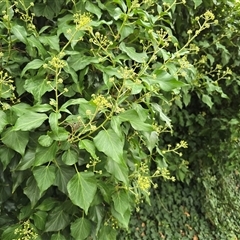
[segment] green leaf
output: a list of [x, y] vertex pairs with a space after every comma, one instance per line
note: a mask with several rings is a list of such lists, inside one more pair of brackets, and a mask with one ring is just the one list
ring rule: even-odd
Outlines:
[[48, 46], [52, 49], [57, 51], [58, 52], [60, 51], [59, 44], [59, 40], [58, 36], [54, 35], [54, 36], [49, 35], [45, 35], [43, 36], [39, 36], [39, 40], [43, 45]]
[[44, 63], [42, 60], [38, 59], [34, 59], [34, 60], [28, 63], [23, 69], [20, 76], [23, 77], [23, 76], [26, 72], [27, 71], [30, 69], [39, 69]]
[[73, 239], [83, 240], [87, 238], [90, 235], [91, 231], [91, 222], [87, 219], [82, 217], [78, 219], [71, 224], [71, 235], [75, 238]]
[[11, 31], [16, 37], [16, 38], [22, 42], [27, 45], [28, 42], [27, 37], [27, 33], [26, 29], [22, 26], [18, 24], [16, 25], [15, 25], [11, 27]]
[[114, 206], [115, 210], [123, 216], [124, 216], [125, 212], [129, 209], [130, 209], [130, 201], [129, 196], [125, 190], [121, 190], [116, 192], [112, 195], [112, 199], [114, 203]]
[[46, 222], [46, 221], [48, 214], [47, 212], [39, 211], [38, 211], [33, 214], [34, 226], [39, 229], [42, 230], [44, 230]]
[[70, 66], [76, 71], [82, 70], [83, 69], [87, 66], [93, 63], [98, 63], [99, 61], [99, 57], [94, 57], [86, 56], [78, 54], [74, 55], [73, 55], [69, 57], [67, 61], [68, 61], [69, 66]]
[[59, 127], [58, 121], [61, 117], [61, 114], [60, 113], [52, 112], [49, 116], [49, 123], [51, 128], [53, 132], [54, 133], [58, 133]]
[[17, 120], [14, 127], [13, 128], [14, 131], [22, 130], [23, 131], [27, 131], [38, 128], [38, 127], [42, 125], [42, 124], [48, 117], [47, 115], [43, 113], [27, 112], [26, 114], [22, 114]]
[[5, 146], [1, 146], [0, 151], [0, 162], [2, 163], [3, 167], [2, 171], [3, 169], [3, 172], [11, 161], [15, 154], [15, 153], [12, 149]]
[[46, 147], [38, 146], [36, 152], [36, 156], [34, 164], [34, 166], [38, 166], [44, 164], [44, 163], [53, 161], [55, 159], [57, 150], [57, 142], [54, 142], [50, 147]]
[[153, 129], [152, 125], [148, 124], [143, 122], [138, 113], [134, 109], [130, 109], [130, 110], [125, 111], [119, 114], [118, 116], [122, 123], [123, 122], [130, 122], [131, 126], [136, 130], [141, 131], [145, 131], [150, 132], [148, 131], [153, 131]]
[[184, 83], [175, 79], [174, 77], [167, 72], [162, 70], [158, 70], [154, 72], [155, 76], [154, 77], [152, 76], [142, 77], [142, 80], [150, 85], [156, 84], [160, 86], [160, 88], [164, 91], [171, 91], [177, 88], [183, 87], [188, 85]]
[[107, 226], [103, 225], [100, 230], [99, 237], [98, 235], [98, 240], [116, 240], [117, 238], [117, 234], [120, 232], [111, 226]]
[[37, 16], [42, 16], [48, 18], [46, 19], [52, 20], [52, 19], [54, 16], [54, 12], [50, 5], [48, 4], [40, 3], [36, 3], [34, 7], [34, 12], [36, 15]]
[[35, 208], [41, 211], [47, 212], [53, 209], [53, 208], [56, 204], [56, 201], [52, 198], [48, 198], [44, 199], [41, 203], [42, 204], [40, 204]]
[[85, 7], [87, 11], [92, 13], [96, 15], [98, 17], [98, 21], [101, 17], [102, 13], [101, 9], [96, 5], [98, 4], [94, 4], [89, 1], [88, 2], [87, 0], [86, 5]]
[[69, 132], [63, 127], [59, 127], [57, 130], [57, 132], [55, 132], [49, 131], [48, 133], [49, 137], [50, 137], [54, 140], [59, 141], [63, 141], [67, 140], [69, 136]]
[[21, 228], [21, 225], [20, 224], [16, 224], [14, 225], [8, 226], [3, 232], [3, 234], [1, 236], [2, 239], [7, 240], [12, 240], [16, 238], [15, 230], [18, 230], [16, 229]]
[[32, 208], [36, 205], [37, 201], [40, 199], [41, 195], [40, 190], [37, 185], [37, 183], [34, 177], [32, 176], [27, 180], [26, 187], [24, 189], [24, 194], [30, 199]]
[[139, 53], [136, 52], [135, 48], [131, 47], [127, 47], [124, 42], [121, 42], [119, 46], [120, 50], [121, 50], [127, 54], [131, 59], [139, 63], [143, 63], [147, 61], [148, 59], [148, 57], [146, 53], [145, 52]]
[[171, 119], [167, 116], [166, 116], [162, 110], [162, 109], [160, 105], [156, 103], [153, 103], [151, 104], [152, 106], [159, 114], [160, 119], [163, 120], [170, 129], [172, 128], [171, 123]]
[[87, 213], [91, 203], [93, 200], [96, 193], [97, 188], [97, 184], [93, 173], [91, 172], [77, 172], [69, 182], [67, 185], [67, 189], [69, 194], [69, 196], [73, 203], [83, 209], [87, 215]]
[[131, 26], [124, 25], [121, 29], [120, 34], [121, 35], [120, 42], [134, 32], [134, 28]]
[[0, 120], [1, 118], [0, 125], [0, 133], [3, 131], [4, 127], [8, 124], [7, 120], [7, 116], [5, 112], [1, 110], [0, 111]]
[[82, 139], [84, 140], [80, 140], [78, 144], [79, 148], [80, 149], [84, 149], [88, 152], [90, 153], [93, 158], [97, 158], [95, 151], [95, 146], [93, 142], [91, 140], [87, 139]]
[[[39, 80], [37, 75], [36, 78], [29, 78], [25, 80], [24, 88], [25, 90], [33, 95], [35, 100], [38, 102], [40, 102], [42, 101], [41, 98], [47, 91], [52, 91], [52, 87], [48, 84], [47, 83], [47, 79], [39, 78]], [[50, 110], [53, 108], [51, 107], [49, 110]], [[33, 109], [34, 111], [34, 108]]]
[[211, 108], [212, 108], [213, 104], [211, 97], [205, 94], [203, 94], [202, 97], [202, 101], [206, 104]]
[[128, 209], [123, 213], [125, 214], [121, 214], [115, 210], [115, 207], [114, 209], [112, 205], [111, 207], [111, 212], [113, 216], [117, 219], [120, 225], [125, 228], [128, 229], [129, 222], [131, 213], [129, 209]]
[[195, 9], [200, 5], [202, 4], [202, 0], [193, 0], [195, 5]]
[[114, 161], [110, 158], [108, 158], [107, 161], [107, 163], [105, 167], [107, 171], [113, 175], [114, 177], [120, 181], [125, 182], [123, 183], [128, 184], [129, 181], [128, 176], [128, 166], [127, 168], [126, 164], [115, 162], [117, 161]]
[[146, 140], [146, 145], [151, 154], [152, 154], [152, 150], [154, 149], [156, 145], [159, 141], [159, 137], [157, 132], [155, 131], [153, 131], [149, 133], [144, 133], [145, 136], [147, 141]]
[[66, 240], [66, 238], [59, 232], [57, 234], [53, 234], [51, 237], [51, 240]]
[[77, 152], [71, 149], [69, 149], [65, 151], [62, 156], [62, 161], [67, 165], [72, 165], [76, 163], [78, 161], [79, 157]]
[[57, 168], [56, 172], [56, 176], [54, 184], [55, 185], [59, 188], [58, 189], [67, 195], [68, 193], [67, 189], [67, 185], [71, 178], [74, 176], [75, 172], [73, 168], [71, 167], [65, 166], [61, 166]]
[[82, 98], [79, 98], [75, 99], [71, 99], [66, 102], [60, 107], [59, 111], [61, 112], [61, 111], [65, 112], [70, 113], [67, 109], [68, 106], [75, 105], [79, 105], [83, 103], [88, 103], [88, 101], [86, 99]]
[[39, 186], [40, 192], [41, 194], [50, 187], [53, 183], [55, 179], [55, 174], [56, 168], [52, 165], [48, 166], [40, 166], [33, 169], [33, 174], [37, 182], [38, 188]]
[[69, 214], [65, 213], [61, 208], [61, 206], [59, 207], [54, 209], [54, 211], [50, 213], [50, 214], [46, 223], [45, 230], [45, 232], [54, 232], [59, 231], [65, 228], [69, 223]]
[[35, 149], [28, 149], [25, 153], [22, 158], [18, 164], [16, 168], [16, 170], [20, 170], [22, 171], [28, 169], [32, 167], [35, 160]]
[[53, 142], [53, 140], [50, 136], [46, 135], [41, 135], [38, 139], [39, 144], [44, 147], [49, 147]]
[[118, 135], [111, 129], [107, 129], [109, 130], [103, 130], [98, 133], [97, 136], [95, 136], [93, 140], [97, 149], [102, 152], [104, 153], [115, 161], [119, 163], [121, 163], [123, 160], [123, 151], [124, 141], [118, 137]]
[[106, 201], [109, 205], [112, 200], [111, 195], [112, 197], [112, 193], [115, 191], [115, 187], [112, 185], [106, 182], [100, 181], [102, 182], [98, 182], [98, 188], [100, 191], [102, 196], [103, 196], [105, 203]]
[[28, 50], [30, 53], [33, 48], [37, 48], [38, 51], [40, 56], [44, 59], [47, 58], [45, 57], [49, 55], [48, 54], [45, 48], [41, 43], [38, 38], [33, 35], [32, 35], [28, 37], [28, 46], [26, 46], [30, 49]]
[[[35, 105], [29, 109], [35, 112], [47, 112], [53, 109], [51, 105], [49, 104], [37, 104]], [[39, 86], [37, 83], [38, 87], [39, 87]]]
[[25, 149], [29, 140], [29, 132], [16, 131], [12, 131], [12, 128], [10, 128], [3, 132], [2, 137], [2, 141], [5, 145], [14, 150], [22, 155], [24, 155]]

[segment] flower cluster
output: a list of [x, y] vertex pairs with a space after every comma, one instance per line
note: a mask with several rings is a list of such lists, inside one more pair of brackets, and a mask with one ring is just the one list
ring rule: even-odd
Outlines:
[[133, 80], [136, 76], [136, 74], [133, 68], [123, 67], [125, 68], [121, 67], [119, 71], [118, 71], [121, 75], [123, 79], [131, 79]]
[[15, 229], [14, 234], [19, 236], [15, 239], [12, 240], [32, 240], [37, 239], [38, 235], [34, 230], [31, 225], [29, 220], [28, 220], [24, 222], [23, 223], [20, 227], [19, 227]]
[[112, 45], [113, 45], [113, 42], [109, 40], [106, 36], [103, 35], [98, 32], [96, 32], [93, 36], [93, 38], [90, 38], [89, 41], [90, 42], [97, 46], [107, 48]]
[[93, 102], [97, 107], [98, 110], [102, 110], [107, 108], [111, 108], [112, 106], [112, 104], [102, 95], [97, 95], [93, 94], [92, 96], [93, 98]]
[[173, 149], [171, 144], [168, 144], [168, 146], [167, 150], [163, 150], [162, 153], [164, 154], [170, 152], [172, 152], [179, 155], [181, 158], [182, 154], [182, 153], [177, 151], [181, 148], [188, 148], [188, 145], [186, 141], [182, 140], [181, 140], [179, 144], [178, 142], [174, 148]]
[[89, 13], [85, 13], [81, 14], [77, 13], [73, 15], [74, 19], [74, 23], [76, 24], [76, 29], [79, 30], [91, 30], [91, 26], [90, 26], [92, 21], [91, 16], [91, 14]]
[[[14, 93], [12, 92], [16, 89], [15, 88], [13, 84], [14, 81], [13, 81], [11, 76], [6, 72], [0, 71], [0, 98], [8, 99], [6, 98], [9, 98], [13, 103], [16, 99], [16, 97]], [[4, 103], [0, 102], [0, 103], [5, 110], [9, 108], [10, 107], [6, 107], [9, 106], [8, 103], [7, 105], [6, 103], [4, 108]]]
[[58, 56], [54, 56], [49, 62], [50, 66], [51, 66], [56, 69], [60, 69], [66, 66], [66, 62], [59, 57]]

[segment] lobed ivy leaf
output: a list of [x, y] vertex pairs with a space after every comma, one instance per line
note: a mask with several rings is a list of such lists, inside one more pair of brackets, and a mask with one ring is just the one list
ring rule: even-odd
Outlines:
[[67, 189], [69, 194], [69, 196], [73, 203], [83, 209], [87, 215], [87, 213], [89, 208], [95, 196], [97, 189], [97, 185], [95, 177], [93, 172], [77, 172], [73, 177], [68, 183], [67, 185]]
[[90, 234], [91, 230], [91, 222], [87, 219], [83, 217], [78, 219], [72, 223], [70, 228], [71, 230], [71, 235], [75, 238], [73, 239], [83, 240], [87, 238]]

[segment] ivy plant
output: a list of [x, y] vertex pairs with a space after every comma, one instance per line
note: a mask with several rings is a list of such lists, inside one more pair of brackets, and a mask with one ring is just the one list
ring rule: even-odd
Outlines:
[[[149, 202], [150, 187], [157, 187], [153, 178], [160, 177], [166, 180], [183, 180], [188, 171], [188, 162], [181, 159], [181, 150], [188, 147], [184, 138], [173, 144], [166, 144], [162, 136], [167, 136], [171, 139], [174, 129], [168, 114], [172, 108], [172, 103], [181, 96], [181, 90], [187, 92], [198, 83], [192, 81], [198, 74], [195, 63], [187, 60], [193, 54], [199, 52], [199, 47], [192, 43], [203, 32], [217, 24], [214, 14], [208, 10], [198, 15], [196, 19], [196, 29], [187, 29], [187, 35], [179, 37], [174, 29], [174, 13], [180, 5], [185, 7], [186, 1], [168, 1], [90, 0], [77, 1], [23, 0], [0, 0], [1, 15], [0, 32], [2, 41], [0, 51], [0, 95], [1, 177], [0, 194], [1, 210], [0, 233], [2, 239], [49, 239], [53, 240], [76, 239], [115, 239], [119, 227], [127, 229], [132, 211], [138, 207], [142, 200]], [[207, 95], [201, 99], [210, 107], [211, 101]], [[202, 1], [193, 1], [195, 8]], [[184, 96], [184, 103], [188, 104], [189, 98]]]

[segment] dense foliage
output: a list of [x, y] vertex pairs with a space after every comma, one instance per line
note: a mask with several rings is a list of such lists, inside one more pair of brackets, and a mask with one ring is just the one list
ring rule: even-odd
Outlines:
[[[1, 15], [0, 32], [2, 40], [0, 50], [0, 130], [1, 140], [0, 231], [1, 239], [49, 239], [53, 240], [76, 239], [115, 239], [119, 228], [128, 228], [131, 214], [135, 209], [140, 210], [140, 202], [149, 200], [150, 189], [158, 186], [154, 179], [158, 177], [167, 181], [198, 182], [199, 186], [196, 191], [204, 191], [203, 212], [210, 221], [221, 230], [237, 236], [239, 228], [236, 223], [240, 206], [234, 190], [238, 183], [238, 133], [238, 111], [239, 103], [237, 97], [239, 89], [238, 64], [238, 30], [239, 4], [232, 1], [186, 1], [122, 0], [94, 1], [0, 0]], [[229, 221], [223, 222], [222, 218], [227, 212]]]

